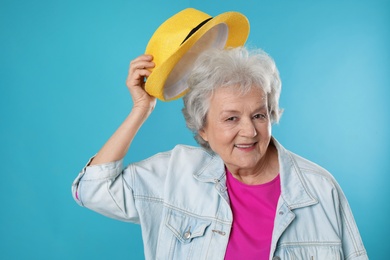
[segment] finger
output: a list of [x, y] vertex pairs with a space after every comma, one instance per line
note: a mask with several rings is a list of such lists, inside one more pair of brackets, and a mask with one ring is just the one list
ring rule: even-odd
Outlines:
[[133, 62], [130, 67], [128, 77], [136, 76], [140, 75], [145, 76], [149, 76], [151, 72], [149, 69], [154, 68], [155, 64], [153, 62], [139, 61], [137, 62]]
[[128, 77], [127, 79], [128, 87], [129, 85], [131, 86], [142, 85], [144, 84], [144, 80], [145, 78], [150, 76], [151, 72], [149, 69], [150, 68], [154, 67], [154, 64], [140, 62], [132, 65], [129, 71]]
[[154, 65], [153, 61], [152, 63], [153, 57], [150, 55], [142, 55], [138, 57], [130, 62], [130, 68], [138, 69], [139, 68], [149, 67], [153, 67]]
[[143, 85], [144, 81], [144, 78], [150, 76], [151, 73], [152, 72], [147, 69], [138, 69], [133, 72], [134, 73], [129, 74], [129, 75], [127, 79], [127, 84], [129, 87], [132, 86], [138, 86]]
[[141, 55], [135, 58], [133, 61], [140, 61], [144, 60], [145, 61], [149, 61], [153, 60], [153, 56], [152, 55], [144, 54], [142, 55]]
[[131, 62], [129, 70], [129, 73], [132, 73], [138, 70], [150, 69], [155, 67], [155, 63], [151, 61], [146, 61], [140, 60], [142, 61], [135, 61]]
[[143, 70], [141, 69], [149, 69], [154, 68], [155, 64], [154, 62], [139, 62], [132, 64], [130, 68], [131, 69], [135, 70], [139, 69]]
[[151, 72], [151, 71], [145, 68], [141, 69], [137, 69], [135, 73], [135, 77], [136, 76], [139, 78], [147, 77], [150, 76]]
[[150, 69], [154, 67], [155, 65], [153, 61], [152, 63], [153, 57], [153, 56], [144, 54], [136, 58], [130, 62], [130, 65], [127, 80], [126, 78], [126, 83], [128, 87], [137, 86], [141, 86], [141, 88], [144, 84], [144, 79], [150, 75], [151, 73]]

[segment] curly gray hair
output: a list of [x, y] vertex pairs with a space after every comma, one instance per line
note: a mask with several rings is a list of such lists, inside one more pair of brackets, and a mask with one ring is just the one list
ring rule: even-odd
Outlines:
[[210, 98], [216, 89], [222, 87], [237, 87], [242, 93], [246, 93], [254, 87], [259, 88], [267, 95], [268, 111], [270, 115], [271, 123], [278, 123], [283, 110], [279, 108], [279, 100], [281, 89], [281, 82], [278, 70], [272, 58], [266, 53], [260, 49], [249, 51], [244, 47], [239, 47], [222, 50], [218, 49], [212, 49], [204, 52], [197, 60], [187, 82], [189, 88], [187, 94], [183, 97], [184, 105], [183, 112], [186, 122], [187, 127], [192, 131], [197, 142], [203, 147], [210, 150], [209, 144], [197, 133], [205, 126], [207, 114], [210, 103]]

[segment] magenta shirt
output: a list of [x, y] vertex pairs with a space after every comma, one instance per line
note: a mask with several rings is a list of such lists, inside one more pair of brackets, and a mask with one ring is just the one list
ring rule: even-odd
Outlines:
[[225, 256], [225, 260], [232, 260], [243, 259], [247, 260], [256, 259], [269, 259], [273, 228], [276, 209], [281, 190], [280, 189], [280, 179], [279, 174], [273, 181], [259, 185], [247, 185], [234, 178], [227, 168], [227, 185], [233, 216], [233, 224]]

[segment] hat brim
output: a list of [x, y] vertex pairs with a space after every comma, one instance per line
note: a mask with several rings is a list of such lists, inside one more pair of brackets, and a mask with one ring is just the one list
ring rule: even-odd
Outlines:
[[187, 51], [206, 33], [215, 26], [225, 23], [228, 29], [227, 41], [224, 47], [236, 47], [244, 45], [248, 37], [250, 28], [249, 27], [249, 22], [245, 16], [237, 12], [227, 12], [214, 17], [205, 24], [194, 33], [182, 44], [178, 48], [174, 53], [163, 62], [154, 68], [146, 81], [145, 90], [151, 95], [163, 101], [169, 101], [177, 99], [183, 96], [188, 91], [185, 89], [176, 95], [167, 98], [164, 94], [164, 85], [171, 71]]

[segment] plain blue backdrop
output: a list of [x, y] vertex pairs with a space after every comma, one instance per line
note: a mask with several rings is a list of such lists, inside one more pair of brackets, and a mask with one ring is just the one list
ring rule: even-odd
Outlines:
[[[390, 167], [389, 158], [390, 38], [390, 2], [377, 0], [353, 1], [252, 1], [225, 0], [197, 1], [66, 0], [0, 0], [0, 146], [1, 170], [0, 259], [143, 259], [142, 239], [139, 226], [109, 219], [76, 205], [71, 197], [70, 184], [86, 162], [104, 143], [126, 116], [132, 105], [125, 83], [129, 61], [141, 54], [154, 31], [166, 18], [187, 7], [194, 7], [214, 16], [226, 11], [239, 11], [247, 16], [251, 24], [251, 30], [247, 46], [264, 48], [276, 60], [283, 83], [281, 105], [285, 110], [281, 123], [273, 128], [274, 136], [287, 148], [327, 168], [338, 180], [349, 200], [364, 242], [371, 259], [387, 259], [388, 255], [386, 247], [389, 242], [389, 197]], [[125, 160], [128, 163], [171, 148], [178, 143], [196, 145], [181, 116], [182, 100], [168, 103], [159, 102], [154, 112], [142, 128]]]

